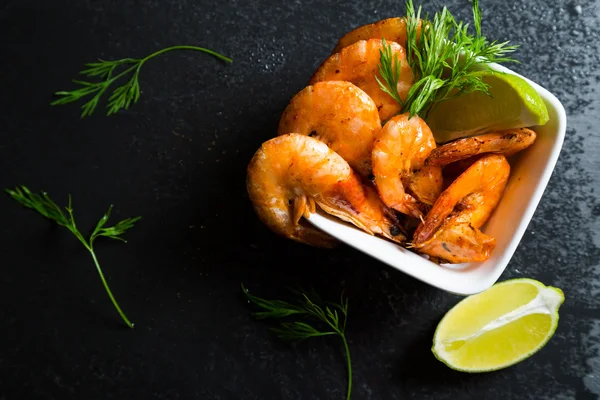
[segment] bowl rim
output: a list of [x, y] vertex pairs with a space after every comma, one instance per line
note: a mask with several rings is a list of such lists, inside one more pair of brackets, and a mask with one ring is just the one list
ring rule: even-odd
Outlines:
[[402, 272], [427, 284], [451, 293], [461, 295], [469, 295], [478, 293], [490, 287], [498, 280], [505, 270], [513, 256], [538, 206], [556, 166], [564, 141], [566, 131], [567, 119], [564, 107], [555, 95], [537, 83], [518, 73], [504, 66], [494, 63], [489, 66], [494, 70], [515, 75], [527, 81], [555, 111], [556, 127], [556, 136], [541, 175], [523, 213], [523, 217], [519, 220], [513, 236], [495, 265], [502, 264], [500, 268], [496, 267], [483, 278], [473, 281], [471, 285], [457, 284], [456, 279], [443, 279], [445, 274], [451, 274], [455, 278], [457, 270], [452, 268], [444, 268], [438, 272], [441, 276], [435, 279], [431, 278], [433, 272], [400, 266], [386, 254], [369, 252], [366, 248], [371, 244], [375, 249], [379, 245], [399, 248], [408, 258], [415, 257], [421, 259], [416, 263], [428, 263], [440, 267], [419, 255], [385, 239], [373, 236], [343, 221], [329, 216], [319, 211], [311, 215], [307, 220], [313, 225], [348, 245]]

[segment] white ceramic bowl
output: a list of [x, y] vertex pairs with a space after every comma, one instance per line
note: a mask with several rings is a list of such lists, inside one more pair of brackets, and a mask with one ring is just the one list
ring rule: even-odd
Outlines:
[[527, 80], [538, 92], [546, 104], [550, 119], [545, 125], [532, 128], [538, 133], [536, 141], [531, 147], [513, 157], [511, 164], [511, 173], [503, 196], [498, 206], [482, 230], [496, 239], [496, 246], [488, 260], [484, 262], [449, 265], [438, 265], [412, 252], [384, 239], [370, 235], [349, 224], [320, 213], [312, 214], [309, 220], [312, 224], [345, 243], [387, 264], [396, 269], [433, 286], [455, 294], [468, 295], [480, 292], [492, 286], [502, 274], [513, 255], [532, 217], [550, 178], [562, 147], [566, 129], [566, 113], [560, 101], [551, 93], [534, 82], [500, 65], [491, 65], [494, 69], [517, 75]]

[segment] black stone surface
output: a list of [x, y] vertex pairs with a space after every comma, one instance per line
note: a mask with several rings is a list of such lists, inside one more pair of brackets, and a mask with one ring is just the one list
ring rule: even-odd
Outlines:
[[[599, 170], [600, 4], [599, 0], [567, 2], [483, 0], [484, 33], [492, 39], [509, 40], [522, 46], [516, 55], [523, 63], [511, 67], [555, 93], [568, 110], [568, 134], [552, 179], [521, 243], [502, 278], [531, 277], [563, 289], [566, 296], [557, 333], [539, 353], [513, 367], [493, 373], [474, 375], [453, 372], [435, 359], [430, 350], [433, 331], [442, 316], [461, 298], [430, 287], [347, 247], [321, 251], [275, 237], [254, 216], [244, 189], [245, 166], [260, 143], [274, 134], [282, 110], [332, 48], [339, 36], [356, 26], [405, 12], [402, 2], [386, 0], [346, 2], [239, 0], [220, 2], [180, 0], [75, 1], [5, 0], [0, 5], [0, 182], [3, 188], [21, 184], [48, 191], [62, 205], [70, 192], [80, 227], [90, 229], [110, 203], [115, 205], [114, 220], [140, 214], [144, 218], [128, 235], [129, 243], [98, 242], [97, 251], [112, 290], [137, 328], [126, 329], [107, 299], [88, 253], [70, 233], [19, 207], [6, 196], [0, 196], [2, 267], [0, 278], [0, 399], [342, 399], [345, 391], [345, 367], [339, 343], [332, 338], [287, 346], [270, 335], [265, 324], [252, 320], [239, 283], [266, 297], [281, 296], [284, 285], [312, 285], [325, 297], [336, 299], [343, 287], [350, 298], [348, 336], [353, 358], [355, 399], [594, 399], [600, 397], [600, 231]], [[49, 107], [54, 91], [68, 88], [84, 63], [100, 58], [140, 57], [175, 43], [201, 45], [233, 57], [231, 66], [199, 53], [172, 53], [147, 64], [141, 72], [142, 97], [130, 110], [107, 118], [101, 112], [80, 121], [78, 105]], [[446, 4], [458, 15], [469, 19], [469, 2], [453, 0]], [[439, 10], [441, 1], [424, 3], [427, 11]]]

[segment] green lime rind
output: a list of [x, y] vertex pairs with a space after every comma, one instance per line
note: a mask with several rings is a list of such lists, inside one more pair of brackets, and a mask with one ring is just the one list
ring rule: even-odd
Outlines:
[[483, 82], [489, 85], [489, 95], [481, 91], [464, 94], [452, 99], [441, 102], [431, 111], [426, 120], [438, 143], [442, 143], [456, 139], [492, 131], [544, 125], [549, 119], [548, 111], [545, 103], [539, 93], [524, 79], [516, 75], [497, 71], [486, 70], [481, 72]]
[[453, 364], [436, 351], [436, 345], [440, 328], [447, 319], [451, 318], [453, 311], [459, 308], [461, 304], [467, 301], [472, 297], [476, 295], [466, 297], [449, 310], [439, 323], [434, 334], [431, 351], [436, 358], [450, 368], [457, 371], [469, 373], [479, 373], [497, 371], [514, 365], [532, 356], [545, 346], [553, 336], [558, 326], [559, 318], [558, 310], [563, 303], [565, 298], [562, 289], [551, 286], [547, 286], [537, 280], [526, 278], [514, 278], [496, 284], [492, 287], [520, 282], [527, 282], [539, 288], [540, 292], [545, 291], [554, 291], [560, 301], [555, 304], [555, 308], [551, 314], [552, 320], [552, 324], [545, 338], [539, 344], [536, 348], [507, 363], [497, 365], [497, 366], [483, 369], [479, 368], [466, 368], [463, 366], [458, 366]]

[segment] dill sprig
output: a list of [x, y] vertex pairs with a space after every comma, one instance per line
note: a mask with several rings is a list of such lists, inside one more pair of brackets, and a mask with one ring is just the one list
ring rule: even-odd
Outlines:
[[111, 205], [107, 211], [98, 222], [89, 239], [85, 238], [76, 226], [72, 205], [71, 196], [69, 195], [68, 205], [65, 209], [66, 213], [43, 191], [39, 194], [33, 193], [26, 187], [22, 185], [16, 187], [14, 190], [6, 189], [7, 194], [24, 207], [29, 208], [34, 210], [44, 217], [71, 231], [90, 253], [102, 282], [107, 293], [114, 306], [125, 323], [131, 328], [134, 326], [126, 316], [118, 304], [111, 291], [107, 283], [103, 274], [94, 250], [94, 240], [101, 236], [126, 242], [121, 236], [127, 231], [132, 228], [141, 217], [129, 218], [123, 220], [112, 226], [104, 227], [110, 216], [113, 206]]
[[380, 61], [378, 68], [380, 74], [384, 80], [385, 84], [381, 82], [376, 75], [375, 78], [383, 91], [392, 97], [396, 101], [402, 105], [403, 102], [398, 92], [397, 88], [400, 77], [400, 72], [401, 64], [399, 60], [398, 53], [393, 53], [390, 45], [386, 42], [385, 38], [382, 38], [382, 48], [380, 51]]
[[402, 105], [401, 113], [409, 113], [410, 117], [418, 115], [425, 120], [429, 113], [438, 103], [475, 91], [482, 91], [488, 94], [488, 85], [482, 81], [482, 69], [490, 70], [489, 63], [519, 62], [506, 55], [518, 49], [518, 45], [509, 45], [508, 41], [500, 43], [496, 41], [490, 42], [481, 33], [481, 12], [477, 0], [472, 0], [474, 34], [469, 33], [469, 24], [455, 19], [446, 7], [435, 14], [431, 21], [426, 13], [421, 20], [422, 6], [415, 10], [412, 0], [408, 0], [406, 4], [407, 60], [414, 77], [414, 83], [404, 101], [401, 100], [397, 90], [397, 83], [400, 78], [400, 66], [397, 57], [392, 56], [391, 46], [384, 42], [380, 55], [379, 71], [385, 83], [378, 80], [381, 89], [392, 97]]
[[316, 327], [306, 322], [298, 320], [282, 322], [278, 328], [269, 328], [275, 335], [284, 340], [293, 341], [322, 336], [338, 335], [342, 340], [346, 356], [348, 380], [346, 399], [351, 399], [352, 381], [352, 370], [350, 352], [345, 333], [348, 311], [348, 299], [342, 295], [340, 303], [324, 302], [314, 291], [309, 294], [295, 291], [299, 298], [295, 304], [279, 300], [266, 300], [250, 294], [242, 283], [242, 289], [247, 298], [253, 303], [264, 310], [252, 313], [253, 316], [260, 320], [270, 318], [284, 318], [292, 316], [304, 316], [308, 321], [312, 320], [320, 323], [323, 327]]
[[[102, 79], [101, 81], [95, 82], [77, 80], [72, 82], [81, 86], [77, 89], [70, 91], [59, 91], [54, 94], [60, 97], [50, 104], [57, 105], [71, 103], [91, 95], [91, 99], [82, 105], [81, 118], [92, 115], [97, 106], [100, 99], [113, 83], [129, 74], [132, 74], [125, 84], [116, 88], [108, 98], [107, 115], [115, 114], [121, 109], [128, 109], [131, 103], [137, 103], [140, 96], [139, 74], [142, 67], [147, 61], [166, 52], [176, 50], [191, 50], [207, 53], [223, 61], [231, 63], [231, 59], [209, 49], [195, 46], [180, 45], [162, 49], [140, 59], [126, 58], [113, 61], [109, 61], [100, 59], [96, 62], [84, 64], [87, 68], [81, 71], [80, 74], [88, 77]], [[118, 69], [126, 67], [123, 71], [115, 75]]]

